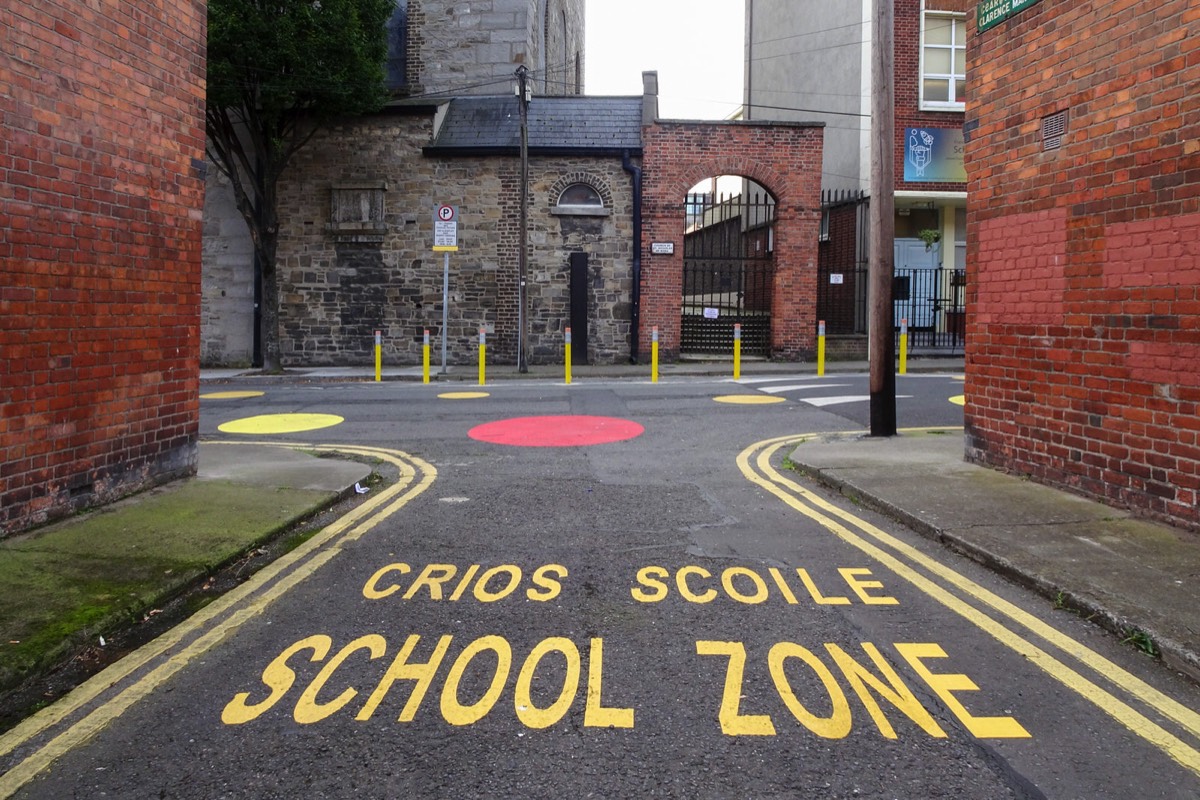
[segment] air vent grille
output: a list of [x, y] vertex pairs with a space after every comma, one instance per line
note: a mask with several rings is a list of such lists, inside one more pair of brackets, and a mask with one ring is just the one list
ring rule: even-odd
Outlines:
[[1041, 132], [1044, 151], [1052, 150], [1060, 148], [1067, 129], [1067, 111], [1064, 110], [1042, 118]]

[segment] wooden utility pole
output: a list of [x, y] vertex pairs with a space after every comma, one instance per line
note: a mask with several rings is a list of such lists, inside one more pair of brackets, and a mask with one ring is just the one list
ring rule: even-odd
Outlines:
[[870, 432], [871, 436], [892, 436], [896, 434], [894, 311], [892, 288], [894, 269], [894, 37], [894, 0], [873, 0], [874, 12], [872, 43], [872, 90], [871, 177], [869, 262], [869, 352]]
[[528, 69], [523, 64], [516, 70], [518, 96], [520, 112], [520, 231], [518, 275], [518, 327], [517, 360], [519, 373], [526, 373], [528, 369], [526, 358], [526, 336], [527, 292], [526, 287], [528, 244], [528, 194], [529, 172], [528, 137], [528, 111], [531, 89], [528, 79]]

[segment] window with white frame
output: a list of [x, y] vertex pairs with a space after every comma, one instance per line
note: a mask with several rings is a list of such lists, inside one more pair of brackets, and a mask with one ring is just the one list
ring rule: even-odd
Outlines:
[[921, 108], [928, 110], [965, 110], [966, 90], [966, 20], [964, 15], [941, 12], [925, 12], [923, 16], [921, 59]]

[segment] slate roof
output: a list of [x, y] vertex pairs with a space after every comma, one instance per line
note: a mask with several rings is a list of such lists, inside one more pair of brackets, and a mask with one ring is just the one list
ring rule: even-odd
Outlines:
[[[529, 149], [532, 154], [619, 154], [625, 151], [641, 154], [642, 97], [624, 97], [554, 96], [533, 98], [529, 106]], [[423, 150], [428, 153], [440, 155], [507, 154], [518, 151], [520, 144], [520, 112], [516, 96], [466, 97], [452, 100], [435, 140]]]

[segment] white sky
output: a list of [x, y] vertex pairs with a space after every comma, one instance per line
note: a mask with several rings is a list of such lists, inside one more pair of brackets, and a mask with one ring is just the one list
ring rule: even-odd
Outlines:
[[585, 92], [590, 95], [642, 95], [642, 71], [657, 71], [659, 80], [659, 113], [662, 118], [695, 119], [722, 119], [742, 104], [745, 3], [741, 0], [585, 0]]

